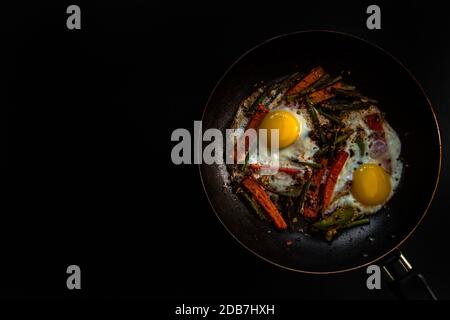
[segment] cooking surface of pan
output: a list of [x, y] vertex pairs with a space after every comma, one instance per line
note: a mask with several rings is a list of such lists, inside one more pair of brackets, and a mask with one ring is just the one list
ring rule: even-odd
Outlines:
[[[386, 207], [371, 217], [369, 225], [350, 229], [340, 234], [330, 243], [319, 237], [311, 237], [301, 233], [278, 232], [267, 221], [261, 221], [241, 202], [228, 185], [228, 175], [225, 165], [200, 165], [200, 171], [205, 191], [215, 212], [228, 231], [245, 247], [262, 258], [279, 266], [297, 271], [319, 273], [346, 271], [371, 263], [385, 255], [398, 246], [413, 232], [424, 216], [433, 197], [439, 177], [441, 161], [441, 145], [438, 125], [431, 105], [419, 84], [401, 63], [380, 48], [358, 38], [336, 32], [311, 31], [289, 34], [272, 39], [250, 50], [231, 66], [219, 82], [210, 97], [203, 116], [203, 129], [218, 128], [225, 133], [241, 101], [255, 90], [255, 86], [262, 81], [267, 83], [296, 71], [306, 71], [321, 64], [329, 73], [336, 74], [342, 71], [350, 71], [350, 82], [358, 86], [365, 94], [378, 100], [380, 109], [386, 113], [387, 120], [399, 135], [402, 143], [402, 155], [405, 165], [402, 181], [398, 190]], [[289, 240], [293, 241], [291, 245], [285, 244]]]

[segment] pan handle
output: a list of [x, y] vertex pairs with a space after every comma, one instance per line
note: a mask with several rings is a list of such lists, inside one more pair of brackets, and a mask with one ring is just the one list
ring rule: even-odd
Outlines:
[[390, 281], [388, 282], [390, 288], [397, 297], [401, 299], [412, 300], [437, 300], [437, 297], [428, 284], [423, 275], [416, 271], [401, 252], [400, 250], [396, 249], [394, 253], [389, 256], [383, 263], [383, 269]]

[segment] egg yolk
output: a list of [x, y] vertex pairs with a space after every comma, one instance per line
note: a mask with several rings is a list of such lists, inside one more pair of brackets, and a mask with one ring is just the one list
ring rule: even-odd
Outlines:
[[291, 112], [284, 110], [276, 110], [268, 113], [260, 124], [259, 129], [267, 129], [267, 143], [270, 148], [271, 136], [271, 129], [279, 129], [279, 149], [284, 148], [290, 145], [296, 141], [299, 135], [301, 129], [300, 124], [295, 116]]
[[365, 205], [376, 205], [384, 203], [388, 197], [391, 191], [391, 185], [389, 176], [381, 166], [372, 163], [370, 164], [362, 164], [354, 171], [351, 191], [356, 200]]

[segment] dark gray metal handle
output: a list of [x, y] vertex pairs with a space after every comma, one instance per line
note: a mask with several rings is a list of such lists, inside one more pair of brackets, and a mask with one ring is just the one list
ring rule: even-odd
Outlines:
[[389, 279], [389, 286], [396, 296], [401, 299], [412, 300], [437, 300], [437, 297], [428, 284], [423, 275], [416, 271], [400, 251], [398, 249], [383, 262], [383, 269]]

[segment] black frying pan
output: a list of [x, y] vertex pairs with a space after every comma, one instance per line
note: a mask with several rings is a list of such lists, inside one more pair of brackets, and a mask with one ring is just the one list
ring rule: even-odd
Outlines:
[[[392, 253], [411, 235], [426, 213], [437, 187], [441, 163], [441, 143], [437, 121], [431, 105], [419, 84], [401, 63], [380, 48], [361, 39], [341, 33], [324, 31], [309, 31], [289, 34], [270, 39], [247, 52], [233, 64], [220, 80], [210, 97], [203, 115], [203, 129], [218, 128], [225, 134], [241, 100], [251, 94], [255, 89], [254, 85], [261, 81], [270, 82], [299, 70], [307, 71], [321, 64], [330, 74], [336, 74], [343, 70], [351, 70], [350, 79], [363, 93], [380, 101], [380, 107], [386, 114], [386, 118], [399, 135], [402, 143], [402, 155], [406, 164], [400, 188], [389, 202], [387, 207], [371, 217], [369, 225], [342, 231], [330, 244], [319, 237], [309, 237], [303, 234], [276, 231], [269, 223], [260, 220], [252, 214], [226, 184], [228, 180], [225, 165], [200, 165], [200, 171], [205, 191], [216, 214], [228, 231], [246, 248], [263, 259], [284, 268], [305, 273], [332, 273], [348, 271], [374, 263], [382, 258], [388, 259], [392, 265], [391, 275], [395, 278], [398, 265], [405, 267], [405, 275], [409, 269]], [[285, 245], [288, 239], [295, 240], [291, 246]]]

